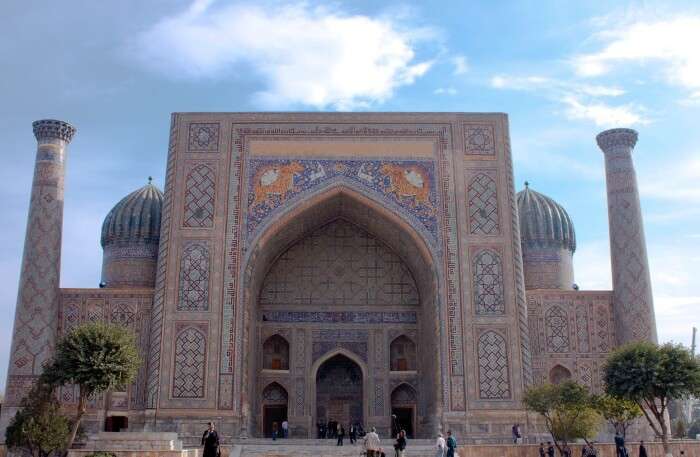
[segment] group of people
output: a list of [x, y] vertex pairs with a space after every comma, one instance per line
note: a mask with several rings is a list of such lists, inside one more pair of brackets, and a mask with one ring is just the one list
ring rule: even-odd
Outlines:
[[289, 437], [289, 424], [286, 419], [281, 422], [281, 431], [280, 426], [276, 421], [272, 423], [271, 432], [273, 441], [280, 437], [285, 439]]
[[357, 438], [366, 435], [360, 423], [352, 423], [347, 431], [343, 425], [330, 419], [327, 424], [320, 421], [317, 424], [318, 438], [323, 439], [337, 439], [337, 445], [342, 447], [345, 436], [348, 436], [352, 445], [357, 441]]

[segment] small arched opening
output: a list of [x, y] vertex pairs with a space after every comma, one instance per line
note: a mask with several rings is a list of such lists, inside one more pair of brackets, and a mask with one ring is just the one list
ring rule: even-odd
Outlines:
[[417, 366], [416, 361], [416, 347], [414, 342], [405, 335], [401, 335], [393, 340], [390, 345], [390, 371], [415, 371]]
[[270, 370], [289, 370], [289, 344], [286, 339], [277, 334], [268, 338], [263, 345], [263, 369]]
[[288, 394], [286, 389], [275, 381], [266, 387], [262, 392], [263, 426], [263, 433], [265, 437], [272, 437], [274, 432], [281, 433], [283, 421], [287, 420], [288, 414]]
[[391, 394], [392, 426], [393, 435], [394, 437], [400, 430], [404, 430], [409, 438], [413, 438], [415, 429], [417, 404], [418, 402], [417, 394], [414, 388], [404, 382], [393, 390]]
[[551, 383], [556, 385], [560, 384], [565, 381], [572, 379], [572, 375], [570, 371], [565, 367], [561, 365], [556, 365], [550, 370], [549, 377]]

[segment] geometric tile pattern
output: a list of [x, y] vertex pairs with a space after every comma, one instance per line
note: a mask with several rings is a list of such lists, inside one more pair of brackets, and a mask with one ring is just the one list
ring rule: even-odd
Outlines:
[[175, 343], [175, 352], [173, 376], [173, 398], [204, 398], [205, 388], [206, 340], [206, 336], [198, 329], [194, 327], [187, 327], [178, 333]]
[[208, 311], [209, 307], [209, 278], [210, 264], [208, 243], [205, 241], [190, 241], [185, 245], [180, 264], [179, 287], [179, 300], [177, 306], [177, 311]]
[[570, 351], [569, 332], [568, 317], [566, 312], [558, 306], [553, 306], [546, 311], [545, 316], [546, 335], [547, 347], [548, 352], [562, 353]]
[[192, 123], [189, 127], [188, 151], [193, 152], [214, 152], [218, 151], [219, 135], [219, 123]]
[[489, 249], [484, 249], [477, 254], [473, 260], [473, 268], [474, 298], [477, 314], [494, 315], [505, 314], [505, 304], [503, 286], [503, 276], [501, 259], [498, 253]]
[[464, 129], [464, 133], [465, 153], [469, 155], [495, 155], [494, 130], [492, 125], [484, 124], [465, 124]]
[[506, 399], [511, 397], [507, 351], [507, 346], [505, 338], [497, 332], [489, 330], [481, 334], [478, 340], [479, 393], [481, 399]]
[[354, 225], [341, 219], [337, 220], [317, 230], [282, 254], [269, 271], [260, 294], [260, 303], [264, 305], [312, 305], [316, 306], [333, 305], [417, 305], [419, 301], [416, 284], [408, 268], [401, 259], [376, 238]]
[[208, 165], [200, 164], [195, 167], [188, 173], [185, 186], [184, 211], [184, 227], [211, 227], [213, 222], [215, 195], [215, 173]]
[[470, 233], [480, 235], [491, 235], [499, 233], [499, 218], [497, 194], [497, 186], [495, 180], [485, 174], [481, 173], [473, 178], [469, 184], [468, 189], [468, 205]]
[[631, 153], [637, 141], [637, 132], [627, 129], [612, 129], [599, 134], [597, 138], [598, 145], [604, 153], [606, 176], [614, 298], [616, 335], [618, 342], [622, 344], [632, 341], [644, 340], [656, 342], [657, 338], [649, 269], [636, 176]]
[[590, 352], [590, 347], [589, 329], [588, 320], [588, 307], [584, 304], [580, 304], [576, 306], [576, 330], [577, 338], [578, 352]]

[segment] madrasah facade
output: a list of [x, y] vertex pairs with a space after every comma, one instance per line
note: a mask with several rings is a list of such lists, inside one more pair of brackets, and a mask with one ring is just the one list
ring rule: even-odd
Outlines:
[[[576, 243], [573, 223], [563, 206], [529, 187], [515, 191], [507, 115], [496, 113], [176, 113], [172, 115], [164, 192], [150, 182], [119, 201], [105, 218], [100, 241], [104, 250], [101, 288], [69, 289], [59, 287], [65, 165], [74, 128], [63, 121], [41, 120], [32, 125], [38, 143], [1, 427], [3, 431], [63, 334], [82, 322], [107, 321], [127, 326], [135, 332], [143, 361], [135, 382], [125, 390], [90, 398], [87, 430], [171, 431], [196, 439], [207, 421], [214, 420], [225, 439], [266, 436], [274, 423], [288, 418], [293, 437], [316, 437], [318, 422], [359, 423], [388, 434], [393, 416], [412, 437], [428, 437], [448, 428], [469, 442], [503, 442], [516, 422], [531, 434], [521, 401], [527, 385], [573, 379], [599, 391], [604, 358], [618, 345], [635, 340], [656, 341], [656, 329], [640, 204], [632, 156], [638, 133], [628, 129], [607, 130], [596, 137], [605, 160], [613, 290], [584, 292], [574, 285], [573, 259]], [[77, 388], [67, 386], [58, 392], [66, 406], [77, 404]]]

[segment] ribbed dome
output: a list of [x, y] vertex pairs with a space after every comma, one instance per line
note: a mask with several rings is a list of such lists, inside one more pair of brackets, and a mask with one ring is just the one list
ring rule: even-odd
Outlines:
[[522, 244], [529, 246], [566, 248], [572, 252], [576, 249], [575, 231], [569, 215], [563, 207], [550, 198], [529, 188], [528, 183], [525, 183], [525, 189], [517, 193], [517, 199], [519, 215], [521, 240]]
[[131, 193], [118, 202], [108, 214], [103, 222], [101, 238], [101, 245], [104, 247], [114, 242], [129, 242], [134, 241], [158, 243], [160, 232], [163, 193], [151, 183], [149, 177], [149, 183], [143, 187]]

